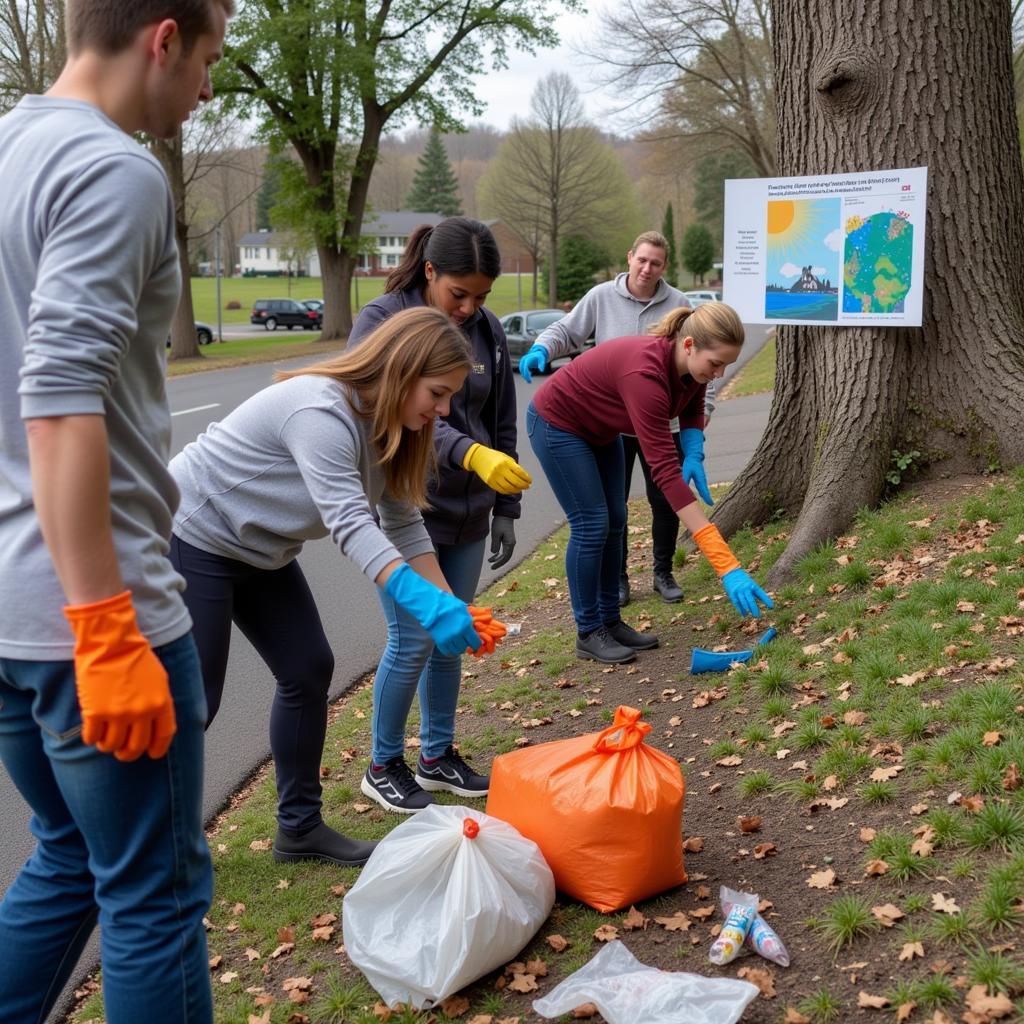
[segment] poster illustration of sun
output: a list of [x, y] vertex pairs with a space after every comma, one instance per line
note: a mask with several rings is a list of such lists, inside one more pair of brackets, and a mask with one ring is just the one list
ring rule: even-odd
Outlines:
[[838, 320], [840, 267], [839, 256], [843, 243], [841, 224], [841, 200], [837, 198], [769, 200], [766, 205], [767, 251], [767, 268], [765, 292], [765, 319], [832, 321]]

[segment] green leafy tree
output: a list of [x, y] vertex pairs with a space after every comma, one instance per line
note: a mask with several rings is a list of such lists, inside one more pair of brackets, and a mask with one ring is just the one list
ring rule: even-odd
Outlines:
[[[586, 237], [579, 235], [570, 235], [564, 239], [560, 247], [557, 268], [558, 289], [557, 298], [558, 303], [576, 302], [595, 285], [595, 276], [609, 265], [610, 260], [606, 250]], [[546, 291], [548, 283], [547, 263], [542, 268], [542, 286]]]
[[281, 154], [271, 153], [264, 163], [262, 184], [256, 200], [256, 228], [270, 230], [273, 226], [272, 211], [282, 197], [281, 195], [284, 178], [289, 171], [284, 165], [291, 162]]
[[676, 286], [678, 282], [678, 265], [673, 207], [670, 201], [666, 207], [662, 228], [662, 232], [668, 243], [667, 264], [664, 276], [670, 285]]
[[683, 234], [681, 249], [681, 258], [683, 266], [692, 274], [695, 284], [698, 278], [702, 283], [704, 275], [712, 268], [715, 254], [714, 242], [707, 227], [699, 223], [694, 223]]
[[[346, 336], [352, 324], [350, 282], [359, 257], [369, 185], [385, 127], [394, 129], [409, 117], [448, 131], [461, 127], [454, 112], [481, 113], [473, 78], [489, 69], [506, 67], [510, 49], [553, 45], [557, 38], [551, 26], [559, 7], [534, 0], [439, 0], [427, 9], [410, 0], [244, 0], [230, 25], [224, 60], [216, 67], [214, 88], [254, 121], [268, 139], [293, 147], [303, 178], [290, 208], [300, 227], [315, 240], [323, 275], [324, 301], [323, 337]], [[563, 5], [574, 10], [578, 0], [563, 0]]]
[[431, 212], [447, 217], [462, 214], [458, 193], [458, 182], [450, 163], [439, 130], [434, 126], [429, 134], [426, 146], [420, 158], [411, 189], [406, 202], [407, 209], [418, 212]]

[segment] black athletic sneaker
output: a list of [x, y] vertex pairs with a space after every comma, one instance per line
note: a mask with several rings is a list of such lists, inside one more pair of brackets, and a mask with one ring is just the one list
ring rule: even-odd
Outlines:
[[417, 766], [415, 780], [425, 791], [444, 791], [467, 797], [486, 797], [489, 790], [489, 777], [476, 773], [472, 768], [450, 744], [442, 756], [430, 763], [425, 762], [421, 754]]
[[605, 623], [605, 628], [613, 640], [625, 647], [635, 650], [646, 650], [655, 648], [659, 646], [659, 637], [651, 633], [642, 633], [634, 629], [621, 620], [611, 623]]
[[371, 764], [360, 783], [361, 792], [378, 803], [385, 809], [404, 814], [413, 814], [434, 803], [433, 798], [421, 788], [409, 767], [401, 756], [388, 760], [381, 768], [376, 768]]

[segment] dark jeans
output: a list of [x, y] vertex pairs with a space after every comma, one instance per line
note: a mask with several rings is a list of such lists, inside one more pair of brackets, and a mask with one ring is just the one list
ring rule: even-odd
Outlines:
[[[624, 462], [624, 493], [628, 501], [634, 458], [639, 460], [645, 480], [646, 496], [652, 510], [653, 566], [655, 573], [671, 572], [680, 528], [679, 517], [652, 478], [650, 468], [641, 450], [637, 437], [623, 435]], [[628, 522], [623, 530], [621, 568], [621, 575], [627, 575]], [[674, 434], [673, 438], [678, 446], [680, 434]]]
[[206, 711], [193, 637], [188, 635], [154, 650], [167, 672], [178, 729], [165, 757], [124, 762], [83, 744], [73, 662], [0, 659], [0, 760], [32, 811], [29, 827], [38, 843], [5, 894], [0, 909], [0, 1004], [7, 1022], [45, 1021], [99, 920], [105, 1019], [112, 1024], [210, 1024], [212, 1013], [207, 946], [203, 919], [212, 898], [212, 867], [202, 824], [203, 725]]
[[311, 593], [296, 561], [276, 570], [263, 570], [224, 556], [207, 553], [172, 535], [171, 562], [187, 581], [185, 600], [193, 620], [193, 633], [199, 652], [208, 707], [207, 725], [213, 721], [219, 707], [224, 686], [232, 622], [238, 626], [273, 673], [277, 684], [270, 717], [270, 743], [276, 769], [279, 826], [288, 834], [301, 836], [322, 822], [320, 771], [326, 730], [328, 689], [334, 672], [334, 658]]
[[595, 446], [577, 436], [552, 426], [539, 415], [531, 403], [527, 410], [526, 425], [531, 445], [569, 522], [570, 536], [566, 551], [566, 569], [572, 607], [579, 632], [589, 633], [603, 624], [619, 620], [618, 580], [625, 512], [622, 443], [619, 438], [607, 445]]

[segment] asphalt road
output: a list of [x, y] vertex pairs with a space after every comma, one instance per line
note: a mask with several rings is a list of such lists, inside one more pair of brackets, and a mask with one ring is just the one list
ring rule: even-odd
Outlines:
[[[207, 734], [204, 800], [204, 814], [211, 818], [269, 756], [268, 723], [274, 681], [246, 640], [236, 631], [233, 639], [224, 699], [217, 719]], [[331, 693], [332, 699], [376, 665], [386, 635], [374, 585], [325, 540], [307, 545], [299, 559], [313, 592], [338, 663]], [[300, 360], [282, 364], [264, 364], [189, 375], [169, 380], [168, 389], [173, 418], [173, 454], [195, 438], [209, 423], [221, 419], [246, 398], [269, 383], [276, 366], [302, 365]], [[733, 480], [755, 449], [768, 418], [771, 395], [759, 395], [720, 403], [707, 434], [705, 465], [710, 483]], [[521, 419], [537, 382], [530, 386], [516, 375], [517, 400], [520, 413], [520, 460], [535, 480], [524, 500], [524, 517], [517, 523], [518, 543], [512, 560], [496, 574], [485, 565], [480, 589], [514, 568], [565, 519], [527, 442]], [[0, 775], [0, 820], [6, 838], [0, 850], [0, 890], [7, 887], [32, 849], [27, 808], [5, 773]], [[768, 329], [750, 325], [742, 356], [726, 375], [726, 381], [762, 347]], [[98, 961], [98, 949], [94, 937], [78, 979]], [[633, 481], [633, 496], [643, 493], [642, 475], [636, 470]]]

